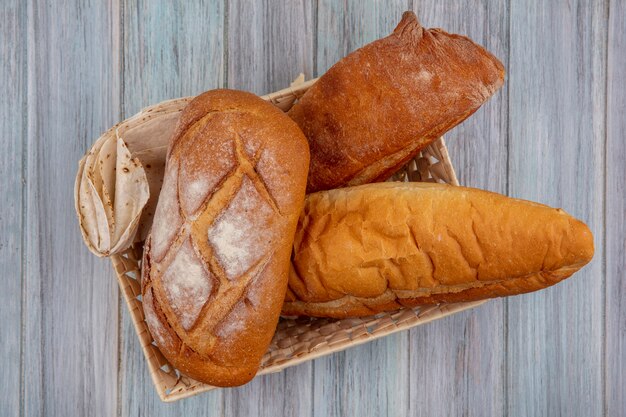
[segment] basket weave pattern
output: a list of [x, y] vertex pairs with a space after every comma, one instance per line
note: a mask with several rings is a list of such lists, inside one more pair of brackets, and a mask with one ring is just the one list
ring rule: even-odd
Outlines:
[[[296, 318], [281, 318], [271, 344], [263, 359], [258, 375], [272, 373], [297, 364], [360, 344], [480, 305], [483, 301], [469, 303], [443, 304], [383, 313], [368, 317], [344, 319]], [[145, 323], [141, 301], [140, 266], [143, 244], [137, 244], [124, 252], [111, 257], [117, 278], [146, 358], [151, 376], [161, 400], [170, 402], [216, 388], [183, 376], [167, 361], [156, 346]], [[398, 181], [441, 182], [455, 185], [459, 185], [442, 137], [430, 145], [398, 172], [391, 180]], [[301, 80], [290, 88], [262, 97], [285, 111], [316, 81], [312, 80], [305, 83]], [[141, 111], [149, 113], [151, 108]]]

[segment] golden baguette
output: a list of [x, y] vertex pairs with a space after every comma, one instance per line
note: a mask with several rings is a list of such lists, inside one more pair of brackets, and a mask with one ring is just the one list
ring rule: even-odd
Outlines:
[[427, 183], [379, 183], [315, 193], [307, 197], [304, 210], [300, 217], [294, 243], [294, 253], [286, 300], [282, 311], [284, 315], [307, 315], [339, 318], [372, 314], [401, 307], [446, 302], [460, 302], [525, 293], [548, 287], [568, 277], [590, 261], [594, 253], [593, 236], [586, 225], [561, 210], [476, 189]]

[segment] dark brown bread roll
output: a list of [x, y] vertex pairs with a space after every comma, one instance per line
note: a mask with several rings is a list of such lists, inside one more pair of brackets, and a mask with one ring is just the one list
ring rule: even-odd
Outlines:
[[417, 154], [420, 150], [473, 113], [504, 83], [504, 67], [494, 56], [466, 37], [447, 33], [439, 29], [423, 29], [413, 12], [406, 12], [398, 26], [391, 35], [358, 49], [338, 62], [312, 86], [288, 113], [299, 125], [309, 140], [311, 151], [311, 162], [307, 192], [315, 191], [384, 180]]
[[143, 306], [148, 327], [162, 353], [177, 369], [197, 380], [214, 385], [227, 386], [243, 384], [254, 376], [273, 336], [286, 290], [290, 254], [297, 220], [303, 205], [309, 156], [307, 142], [297, 125], [278, 109], [252, 94], [229, 90], [214, 90], [198, 96], [183, 111], [169, 148], [164, 180], [150, 235], [144, 249], [142, 284]]

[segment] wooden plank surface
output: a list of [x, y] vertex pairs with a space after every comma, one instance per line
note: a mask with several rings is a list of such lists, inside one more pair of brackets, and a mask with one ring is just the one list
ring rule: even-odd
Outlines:
[[36, 79], [32, 75], [32, 70], [28, 68], [28, 62], [34, 62], [36, 54], [33, 46], [37, 43], [35, 28], [35, 8], [32, 2], [27, 4], [26, 22], [27, 34], [25, 48], [27, 52], [25, 75], [27, 80], [26, 92], [26, 117], [27, 125], [21, 139], [26, 151], [23, 157], [23, 184], [24, 202], [23, 213], [24, 223], [22, 233], [22, 299], [22, 326], [21, 348], [22, 352], [21, 365], [22, 370], [21, 381], [22, 391], [20, 400], [21, 404], [21, 415], [32, 417], [43, 415], [44, 407], [44, 368], [45, 364], [43, 356], [44, 348], [42, 334], [42, 320], [43, 304], [41, 275], [42, 271], [42, 263], [38, 256], [39, 250], [39, 243], [30, 237], [36, 234], [38, 228], [29, 223], [29, 219], [38, 217], [39, 213], [37, 205], [37, 191], [31, 184], [36, 183], [36, 171], [30, 167], [36, 166], [36, 160], [35, 153], [29, 149], [30, 140], [35, 124], [33, 118], [36, 113], [35, 100], [30, 98], [36, 86]]
[[[589, 1], [521, 2], [482, 0], [469, 6], [431, 0], [276, 2], [265, 0], [201, 0], [186, 2], [109, 0], [102, 2], [6, 1], [1, 9], [0, 74], [5, 87], [0, 103], [0, 206], [0, 264], [5, 301], [0, 305], [0, 351], [6, 367], [0, 380], [0, 415], [48, 415], [267, 415], [332, 416], [339, 415], [626, 416], [626, 310], [623, 300], [626, 295], [626, 181], [624, 132], [626, 128], [626, 5], [618, 0]], [[587, 222], [595, 235], [596, 255], [592, 263], [571, 279], [546, 291], [489, 303], [477, 309], [256, 380], [244, 387], [217, 391], [167, 405], [159, 401], [108, 261], [94, 258], [82, 244], [73, 209], [72, 187], [78, 159], [105, 129], [149, 104], [222, 86], [264, 93], [286, 86], [301, 71], [309, 77], [319, 75], [348, 52], [391, 31], [405, 9], [414, 9], [425, 27], [442, 27], [447, 31], [468, 35], [500, 58], [509, 70], [505, 87], [475, 115], [447, 135], [451, 156], [462, 183], [558, 206]]]
[[[497, 299], [469, 312], [452, 316], [439, 323], [410, 330], [410, 408], [412, 415], [431, 415], [431, 409], [439, 410], [439, 415], [504, 416], [505, 396], [504, 388], [505, 332], [504, 300]], [[508, 89], [506, 84], [477, 112], [446, 135], [446, 142], [461, 185], [482, 188], [501, 193], [506, 193], [508, 119], [507, 112]], [[440, 27], [449, 32], [465, 35], [492, 52], [508, 69], [508, 9], [506, 3], [488, 1], [474, 2], [469, 14], [463, 2], [415, 1], [414, 9], [424, 27]], [[437, 389], [432, 389], [432, 381], [437, 381]], [[442, 397], [450, 400], [442, 402]]]
[[23, 252], [22, 243], [23, 209], [23, 189], [22, 185], [24, 144], [21, 138], [26, 128], [24, 112], [26, 101], [26, 77], [24, 71], [26, 63], [26, 48], [19, 46], [19, 39], [25, 35], [26, 15], [26, 4], [17, 0], [13, 0], [6, 3], [0, 11], [0, 40], [0, 79], [3, 83], [3, 92], [0, 96], [0, 162], [0, 195], [4, 196], [6, 203], [1, 205], [0, 218], [0, 268], [2, 275], [0, 282], [4, 294], [8, 295], [0, 305], [0, 356], [3, 360], [3, 369], [0, 380], [0, 416], [19, 415], [21, 404], [21, 356], [22, 272]]
[[[224, 78], [224, 2], [220, 0], [196, 2], [173, 2], [166, 0], [150, 1], [124, 1], [123, 6], [123, 75], [124, 79], [123, 100], [123, 117], [130, 117], [145, 106], [176, 97], [196, 95], [206, 90], [223, 86]], [[159, 399], [149, 374], [147, 364], [125, 304], [123, 306], [120, 352], [120, 379], [119, 396], [121, 416], [135, 416], [139, 415], [164, 416], [223, 415], [223, 391], [217, 390], [166, 406]]]
[[[227, 29], [228, 44], [227, 49], [227, 87], [248, 90], [261, 95], [287, 87], [302, 71], [308, 79], [313, 76], [313, 23], [315, 12], [315, 3], [307, 0], [292, 1], [288, 2], [235, 0], [229, 2]], [[225, 402], [224, 411], [226, 415], [241, 416], [249, 415], [271, 417], [280, 415], [309, 416], [315, 406], [312, 402], [312, 363], [307, 363], [279, 373], [259, 377], [243, 387], [224, 391]]]
[[260, 0], [252, 2], [243, 0], [231, 0], [229, 6], [227, 28], [228, 44], [227, 71], [229, 88], [241, 89], [259, 94], [265, 94], [287, 87], [302, 72], [308, 80], [313, 76], [314, 39], [315, 3], [307, 0], [299, 0], [282, 3], [265, 0]]
[[78, 161], [96, 136], [119, 119], [119, 18], [117, 2], [95, 2], [87, 6], [80, 1], [55, 2], [37, 1], [28, 3], [28, 110], [26, 173], [25, 259], [24, 280], [25, 291], [24, 354], [24, 396], [22, 406], [26, 415], [68, 416], [73, 415], [114, 415], [117, 411], [117, 396], [118, 290], [108, 261], [94, 258], [82, 243], [74, 211], [73, 186]]
[[[391, 415], [398, 416], [409, 415], [409, 388], [407, 384], [409, 379], [408, 365], [409, 353], [408, 332], [389, 336], [358, 347], [315, 360], [313, 366], [313, 388], [314, 416], [373, 415]], [[342, 2], [321, 0], [318, 4], [316, 70], [316, 76], [321, 75], [331, 66], [348, 53], [372, 41], [389, 34], [400, 20], [403, 11], [408, 9], [407, 1], [402, 0], [386, 2], [353, 0]]]
[[510, 122], [509, 191], [511, 196], [527, 199], [562, 208], [589, 225], [595, 237], [596, 257], [590, 265], [570, 279], [556, 286], [540, 292], [508, 299], [507, 369], [507, 390], [508, 404], [504, 414], [511, 416], [598, 416], [603, 414], [603, 293], [602, 258], [603, 244], [604, 116], [605, 100], [606, 4], [588, 1], [558, 2], [511, 2], [509, 80], [509, 118]]
[[123, 118], [130, 117], [145, 107], [168, 99], [196, 95], [209, 89], [222, 87], [224, 79], [224, 45], [223, 41], [224, 21], [224, 1], [218, 0], [192, 1], [188, 2], [154, 1], [123, 1]]
[[605, 337], [604, 382], [606, 400], [604, 412], [608, 416], [626, 415], [626, 234], [626, 143], [625, 139], [626, 123], [626, 2], [610, 1], [608, 32], [607, 94], [606, 183], [605, 193], [606, 255], [605, 259], [606, 275]]

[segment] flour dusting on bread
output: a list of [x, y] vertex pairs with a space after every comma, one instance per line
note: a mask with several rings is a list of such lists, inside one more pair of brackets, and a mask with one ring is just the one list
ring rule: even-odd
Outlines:
[[181, 247], [164, 274], [162, 280], [163, 289], [172, 309], [179, 319], [181, 324], [185, 330], [189, 330], [195, 322], [203, 306], [206, 302], [211, 292], [212, 284], [210, 273], [205, 268], [195, 253], [189, 239]]
[[155, 214], [155, 218], [166, 219], [167, 221], [154, 222], [151, 230], [152, 238], [152, 256], [154, 261], [158, 262], [162, 260], [175, 237], [182, 222], [179, 212], [178, 199], [178, 162], [173, 160], [167, 168]]
[[264, 200], [248, 177], [245, 175], [240, 189], [226, 210], [215, 222], [208, 232], [208, 238], [215, 250], [221, 265], [224, 269], [228, 278], [232, 279], [247, 271], [267, 253], [268, 245], [274, 238], [272, 228], [268, 227], [273, 213], [271, 206]]
[[[233, 142], [233, 132], [224, 131], [202, 130], [195, 135], [190, 137], [188, 141], [182, 144], [177, 151], [181, 166], [179, 177], [180, 205], [185, 214], [189, 216], [195, 216], [210, 194], [220, 182], [226, 178], [236, 165]], [[219, 123], [224, 117], [216, 113], [211, 118]], [[211, 140], [198, 140], [199, 134], [206, 134]]]

